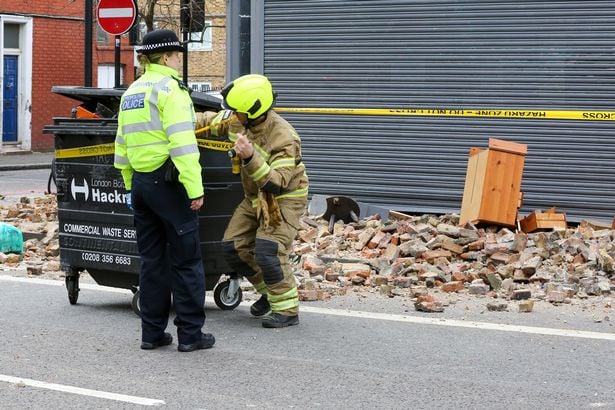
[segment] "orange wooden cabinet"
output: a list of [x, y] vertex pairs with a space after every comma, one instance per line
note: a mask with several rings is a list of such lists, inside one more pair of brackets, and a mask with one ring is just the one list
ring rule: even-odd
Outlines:
[[515, 227], [518, 209], [521, 204], [522, 195], [520, 190], [527, 145], [518, 143], [490, 138], [488, 149], [471, 148], [468, 163], [460, 217], [460, 225], [470, 222], [476, 223], [483, 222]]

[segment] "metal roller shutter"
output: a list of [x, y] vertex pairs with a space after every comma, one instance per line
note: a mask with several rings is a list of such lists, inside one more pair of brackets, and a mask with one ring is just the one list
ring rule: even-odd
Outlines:
[[[306, 108], [436, 109], [436, 115], [348, 115], [325, 113], [283, 113], [301, 134], [312, 194], [340, 195], [406, 212], [460, 212], [469, 147], [486, 147], [489, 136], [528, 144], [522, 187], [524, 198], [521, 214], [554, 206], [568, 215], [568, 219], [611, 219], [615, 214], [615, 23], [615, 1], [457, 1], [391, 1], [302, 1], [266, 0], [263, 9], [263, 67], [279, 94], [277, 107]], [[604, 120], [510, 117], [515, 111], [573, 111], [583, 118], [583, 111], [602, 111]], [[448, 115], [455, 110], [479, 110], [492, 110], [486, 117]]]

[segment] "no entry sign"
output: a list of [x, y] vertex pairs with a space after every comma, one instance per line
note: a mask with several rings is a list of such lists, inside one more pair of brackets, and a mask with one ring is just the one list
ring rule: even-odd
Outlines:
[[120, 35], [125, 33], [130, 30], [136, 21], [137, 13], [137, 7], [134, 0], [100, 0], [97, 7], [97, 16], [99, 24], [104, 31], [112, 35]]

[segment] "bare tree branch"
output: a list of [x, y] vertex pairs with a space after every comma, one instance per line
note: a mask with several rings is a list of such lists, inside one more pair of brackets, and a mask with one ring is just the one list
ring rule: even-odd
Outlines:
[[175, 31], [179, 31], [179, 12], [181, 0], [139, 0], [139, 15], [146, 25], [148, 33], [156, 28], [167, 28]]

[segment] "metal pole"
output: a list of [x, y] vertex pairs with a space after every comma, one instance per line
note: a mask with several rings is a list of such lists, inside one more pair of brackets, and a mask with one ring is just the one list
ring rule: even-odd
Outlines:
[[85, 22], [84, 49], [84, 87], [92, 87], [92, 50], [93, 34], [92, 36], [93, 28], [93, 0], [85, 0], [85, 17], [84, 15]]
[[184, 47], [183, 56], [183, 73], [182, 73], [183, 81], [186, 85], [188, 82], [188, 49], [187, 51], [188, 44], [187, 42], [189, 33], [185, 32], [183, 34]]
[[117, 35], [115, 37], [115, 88], [119, 88], [120, 86], [120, 72], [121, 68], [120, 63], [120, 50], [121, 36]]
[[189, 28], [189, 21], [190, 17], [188, 0], [181, 0], [180, 5], [180, 24], [181, 28], [183, 45], [184, 49], [183, 54], [183, 71], [182, 75], [183, 81], [186, 85], [188, 82], [188, 50]]
[[239, 72], [239, 76], [242, 75], [249, 74], [251, 66], [251, 58], [250, 49], [251, 45], [250, 41], [251, 31], [251, 0], [242, 0], [240, 4], [239, 29]]

